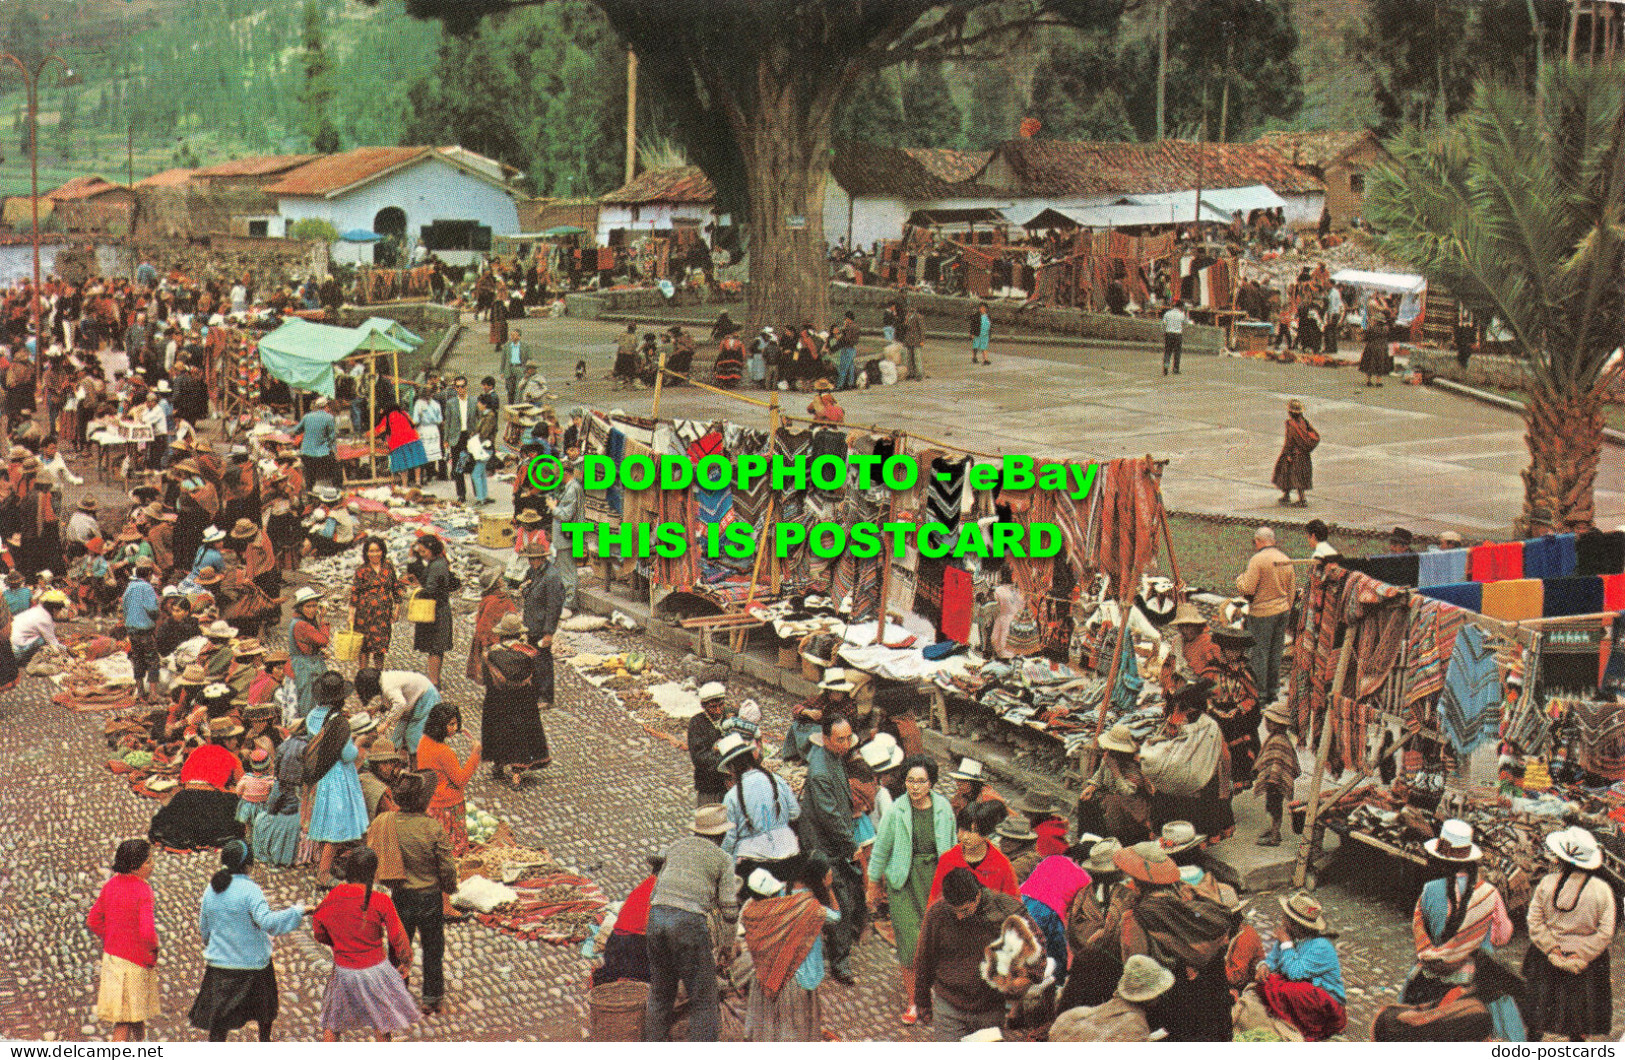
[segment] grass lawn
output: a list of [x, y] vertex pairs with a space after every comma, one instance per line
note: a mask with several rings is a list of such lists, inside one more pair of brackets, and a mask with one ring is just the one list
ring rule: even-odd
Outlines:
[[[1604, 405], [1603, 414], [1606, 425], [1616, 430], [1625, 431], [1625, 403], [1615, 400]], [[1520, 389], [1476, 383], [1471, 385], [1476, 389], [1521, 402], [1525, 400], [1525, 392]]]
[[[1189, 516], [1170, 515], [1169, 527], [1179, 571], [1188, 586], [1208, 590], [1227, 596], [1235, 594], [1234, 579], [1243, 570], [1252, 551], [1253, 525], [1218, 523]], [[1349, 537], [1333, 531], [1333, 544], [1350, 557], [1366, 555], [1387, 549], [1384, 537]], [[1297, 527], [1277, 527], [1279, 545], [1293, 558], [1306, 558], [1311, 553], [1305, 535]], [[1159, 573], [1172, 576], [1166, 550], [1159, 541]], [[1284, 509], [1296, 523], [1308, 518], [1298, 509]]]

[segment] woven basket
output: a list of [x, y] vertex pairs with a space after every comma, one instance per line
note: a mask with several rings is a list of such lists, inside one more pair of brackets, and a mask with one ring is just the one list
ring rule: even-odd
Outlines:
[[594, 986], [589, 992], [589, 1040], [600, 1042], [640, 1042], [644, 1039], [645, 1016], [650, 984], [634, 980], [622, 980]]

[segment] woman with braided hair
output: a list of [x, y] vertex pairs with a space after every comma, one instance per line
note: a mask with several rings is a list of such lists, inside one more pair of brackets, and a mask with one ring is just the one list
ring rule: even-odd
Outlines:
[[367, 846], [350, 849], [341, 863], [346, 882], [332, 889], [311, 917], [315, 940], [333, 948], [334, 966], [322, 1007], [323, 1042], [336, 1042], [344, 1031], [372, 1028], [378, 1041], [389, 1041], [393, 1033], [406, 1030], [421, 1014], [405, 984], [412, 966], [412, 947], [389, 893], [373, 888], [379, 860], [377, 853]]
[[802, 852], [792, 823], [801, 816], [801, 806], [794, 792], [782, 778], [761, 766], [753, 752], [754, 743], [737, 734], [729, 734], [718, 744], [722, 757], [718, 767], [732, 774], [734, 783], [722, 799], [723, 806], [733, 827], [723, 840], [723, 850], [735, 858], [736, 874], [747, 880], [756, 868], [765, 868], [778, 879], [795, 878]]

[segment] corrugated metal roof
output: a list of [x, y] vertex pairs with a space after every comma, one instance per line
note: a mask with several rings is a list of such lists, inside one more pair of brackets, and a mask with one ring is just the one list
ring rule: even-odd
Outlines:
[[1367, 129], [1352, 130], [1329, 130], [1298, 132], [1273, 132], [1264, 134], [1254, 143], [1276, 151], [1285, 161], [1295, 165], [1324, 169], [1369, 140], [1380, 148], [1380, 141], [1373, 132]]
[[248, 156], [196, 170], [194, 175], [202, 177], [224, 177], [269, 176], [285, 172], [306, 164], [320, 156], [312, 154], [292, 154], [294, 155]]
[[1318, 179], [1282, 159], [1275, 150], [1254, 144], [1226, 145], [1170, 140], [1151, 144], [1080, 142], [1017, 138], [996, 147], [988, 165], [1003, 161], [1013, 175], [1007, 192], [1032, 196], [1124, 194], [1171, 191], [1202, 186], [1237, 187], [1262, 184], [1281, 194], [1323, 192], [1325, 187]]
[[289, 173], [265, 189], [268, 193], [280, 195], [313, 196], [330, 196], [430, 154], [436, 149], [424, 146], [366, 147], [331, 155], [321, 156]]
[[126, 189], [124, 185], [112, 183], [97, 175], [87, 175], [73, 178], [54, 190], [44, 194], [43, 198], [59, 202], [92, 198], [110, 191]]
[[152, 175], [136, 182], [135, 187], [179, 187], [188, 183], [195, 171], [187, 168], [173, 168]]
[[615, 205], [637, 205], [655, 203], [707, 204], [716, 201], [715, 187], [698, 166], [682, 166], [646, 171], [624, 186], [601, 197], [599, 203]]

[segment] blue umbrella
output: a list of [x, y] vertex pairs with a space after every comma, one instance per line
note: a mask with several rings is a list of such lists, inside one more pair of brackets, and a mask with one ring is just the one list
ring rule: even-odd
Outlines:
[[355, 229], [345, 233], [340, 237], [343, 241], [355, 243], [367, 243], [380, 241], [387, 237], [371, 231], [362, 229]]

